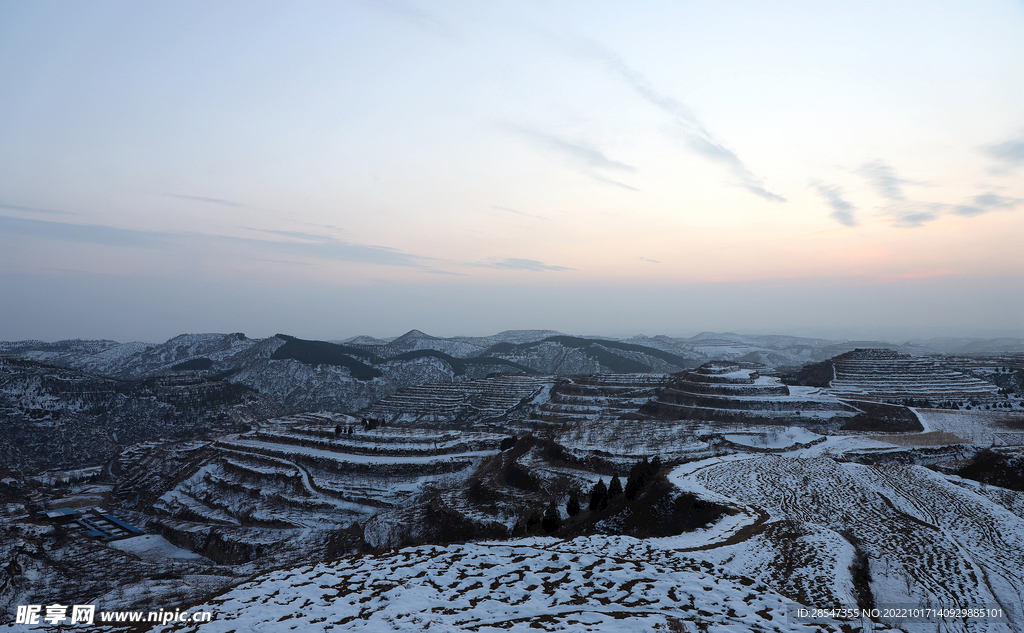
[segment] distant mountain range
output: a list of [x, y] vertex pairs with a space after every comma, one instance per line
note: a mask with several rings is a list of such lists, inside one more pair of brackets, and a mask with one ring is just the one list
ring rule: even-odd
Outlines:
[[1024, 351], [1024, 339], [939, 339], [895, 345], [881, 341], [843, 341], [775, 335], [757, 336], [705, 332], [689, 338], [635, 336], [627, 339], [569, 336], [552, 330], [512, 330], [489, 336], [440, 338], [415, 330], [387, 340], [362, 335], [341, 341], [310, 341], [283, 334], [256, 340], [241, 334], [183, 334], [161, 344], [88, 340], [0, 342], [0, 353], [106, 378], [132, 380], [174, 376], [244, 385], [272, 399], [288, 411], [321, 410], [356, 412], [401, 389], [424, 383], [470, 380], [500, 374], [570, 375], [595, 373], [654, 372], [670, 373], [696, 367], [709, 360], [736, 360], [762, 363], [774, 367], [800, 367], [861, 347], [884, 347], [916, 355], [935, 353], [973, 354]]

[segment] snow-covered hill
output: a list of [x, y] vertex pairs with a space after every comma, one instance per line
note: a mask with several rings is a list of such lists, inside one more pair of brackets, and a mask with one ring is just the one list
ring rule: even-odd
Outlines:
[[306, 631], [463, 630], [636, 632], [640, 631], [841, 631], [835, 623], [812, 626], [790, 623], [787, 612], [788, 600], [761, 583], [684, 555], [650, 556], [638, 538], [592, 539], [586, 537], [568, 542], [552, 539], [531, 539], [509, 543], [484, 542], [444, 546], [424, 546], [278, 571], [240, 586], [195, 609], [212, 610], [220, 616], [211, 623], [162, 628], [156, 630], [220, 632], [238, 631], [269, 632], [294, 624]]
[[[342, 342], [305, 341], [281, 334], [264, 339], [249, 339], [243, 334], [183, 334], [161, 344], [71, 340], [48, 343], [38, 341], [0, 342], [0, 353], [120, 379], [139, 379], [172, 374], [216, 376], [268, 393], [291, 411], [330, 409], [345, 412], [357, 411], [398, 390], [425, 383], [467, 380], [498, 374], [570, 375], [637, 372], [672, 373], [696, 367], [709, 360], [727, 360], [758, 363], [770, 367], [798, 367], [862, 347], [888, 345], [884, 343], [849, 342], [775, 335], [754, 336], [705, 332], [689, 338], [635, 336], [624, 340], [568, 336], [549, 330], [509, 330], [492, 336], [443, 338], [412, 330], [398, 337], [383, 340], [359, 335]], [[993, 345], [1016, 346], [1012, 339], [986, 341], [963, 340], [957, 349], [990, 349]], [[896, 351], [924, 354], [929, 352], [928, 341], [889, 346]], [[936, 342], [943, 350], [952, 347], [950, 340]]]
[[0, 358], [0, 462], [0, 466], [32, 474], [43, 470], [100, 465], [115, 457], [122, 448], [138, 442], [160, 438], [192, 438], [220, 434], [240, 428], [249, 420], [279, 412], [280, 408], [267, 398], [241, 385], [197, 378], [126, 381], [100, 377], [77, 370], [52, 367], [22, 359]]
[[[216, 612], [214, 623], [158, 630], [271, 631], [292, 620], [310, 631], [404, 629], [615, 631], [653, 630], [706, 631], [848, 631], [861, 630], [1024, 631], [1024, 523], [1021, 499], [994, 501], [983, 486], [912, 464], [855, 464], [842, 459], [843, 452], [867, 450], [871, 442], [834, 438], [814, 446], [770, 454], [736, 453], [681, 464], [668, 477], [679, 488], [736, 508], [735, 513], [700, 531], [662, 538], [592, 535], [567, 540], [544, 538], [418, 546], [286, 569], [263, 575], [194, 608]], [[885, 609], [900, 606], [943, 608], [983, 607], [1001, 611], [1002, 617], [934, 619], [915, 624], [892, 617], [796, 619], [795, 608], [859, 608]]]

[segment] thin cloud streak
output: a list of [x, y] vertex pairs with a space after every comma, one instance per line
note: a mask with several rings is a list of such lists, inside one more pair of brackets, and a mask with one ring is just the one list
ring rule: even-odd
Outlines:
[[630, 191], [639, 192], [640, 189], [613, 179], [608, 178], [600, 175], [591, 173], [590, 176], [600, 182], [623, 188]]
[[987, 146], [982, 148], [982, 152], [991, 158], [1003, 164], [1002, 167], [993, 169], [993, 173], [1005, 173], [1023, 165], [1024, 165], [1024, 138], [1019, 138]]
[[[288, 254], [299, 257], [412, 268], [430, 272], [439, 272], [423, 262], [439, 261], [434, 258], [406, 253], [395, 248], [346, 242], [330, 238], [298, 234], [318, 241], [286, 241], [181, 232], [176, 233], [117, 228], [103, 225], [81, 224], [25, 219], [0, 215], [0, 232], [107, 246], [118, 246], [150, 249], [185, 244], [197, 244], [209, 249], [214, 244], [235, 244], [261, 252]], [[295, 236], [294, 232], [276, 232]]]
[[517, 210], [512, 208], [494, 205], [491, 205], [491, 208], [495, 210], [502, 211], [526, 217], [543, 220], [547, 220], [549, 218], [542, 216], [528, 213]]
[[290, 231], [267, 229], [263, 229], [252, 227], [241, 227], [251, 231], [289, 237], [315, 242], [320, 242], [329, 241], [333, 238], [328, 238], [322, 235], [308, 233], [295, 231]]
[[952, 214], [964, 217], [972, 217], [995, 211], [1013, 211], [1019, 207], [1024, 206], [1024, 199], [1007, 197], [990, 192], [975, 196], [967, 202], [960, 204], [909, 202], [891, 205], [884, 209], [885, 213], [893, 219], [893, 225], [902, 228], [917, 228], [946, 214]]
[[866, 178], [868, 182], [879, 194], [888, 199], [902, 202], [905, 198], [902, 188], [902, 184], [911, 184], [910, 181], [897, 177], [894, 168], [879, 160], [863, 164], [856, 172]]
[[432, 259], [402, 252], [392, 248], [350, 243], [333, 240], [325, 240], [317, 243], [299, 242], [287, 242], [219, 236], [210, 236], [203, 238], [212, 241], [230, 242], [282, 252], [287, 252], [297, 256], [312, 258], [400, 267], [425, 268], [419, 261]]
[[1008, 210], [1013, 210], [1024, 203], [1024, 199], [1004, 197], [990, 192], [973, 197], [972, 203], [959, 205], [954, 208], [953, 213], [964, 216], [970, 217], [980, 215], [991, 211], [1003, 209]]
[[610, 169], [631, 172], [635, 172], [637, 168], [618, 161], [614, 161], [598, 150], [579, 143], [572, 142], [544, 132], [521, 125], [507, 124], [506, 128], [530, 140], [536, 145], [560, 154], [586, 167]]
[[621, 57], [603, 45], [588, 38], [577, 38], [573, 48], [576, 53], [603, 66], [607, 71], [623, 80], [643, 99], [673, 117], [684, 133], [686, 144], [690, 149], [710, 160], [726, 165], [737, 179], [742, 187], [763, 199], [775, 202], [787, 202], [785, 198], [765, 188], [763, 179], [754, 174], [735, 153], [714, 137], [687, 106], [675, 99], [656, 90], [647, 77], [627, 65]]
[[848, 227], [857, 226], [859, 223], [853, 213], [857, 208], [842, 197], [842, 190], [835, 186], [821, 183], [812, 183], [812, 185], [825, 200], [832, 210], [830, 216], [841, 224]]
[[255, 208], [243, 203], [222, 199], [198, 196], [194, 196], [172, 193], [163, 193], [164, 196], [187, 200], [204, 202], [235, 208]]
[[[260, 256], [252, 258], [258, 261], [271, 261], [272, 255], [319, 260], [328, 260], [416, 269], [417, 271], [440, 275], [461, 276], [465, 274], [436, 268], [433, 264], [466, 265], [499, 269], [539, 272], [574, 270], [568, 267], [546, 264], [540, 261], [520, 258], [508, 258], [485, 263], [469, 264], [407, 253], [391, 247], [346, 242], [327, 237], [296, 232], [252, 229], [268, 233], [312, 241], [288, 241], [182, 232], [178, 233], [116, 228], [110, 226], [33, 220], [0, 215], [0, 233], [8, 235], [14, 234], [100, 245], [152, 249], [193, 245], [208, 250], [233, 245], [241, 246]], [[290, 261], [296, 265], [307, 265], [303, 262]]]
[[950, 206], [942, 203], [925, 203], [909, 202], [905, 203], [890, 205], [883, 210], [892, 220], [892, 225], [901, 228], [919, 228], [941, 216]]
[[38, 213], [54, 215], [80, 215], [76, 213], [59, 210], [48, 209], [11, 205], [0, 203], [0, 209], [5, 209], [14, 211], [18, 211], [30, 213]]
[[413, 6], [396, 0], [365, 0], [364, 4], [374, 9], [393, 16], [422, 29], [450, 40], [457, 40], [455, 33], [451, 27], [429, 14]]
[[504, 124], [500, 126], [527, 140], [539, 148], [561, 156], [575, 169], [581, 173], [597, 181], [626, 189], [632, 191], [640, 191], [635, 187], [607, 177], [595, 172], [596, 169], [601, 169], [624, 172], [637, 172], [636, 167], [611, 159], [599, 150], [579, 142], [573, 142], [530, 127], [514, 124]]
[[140, 248], [157, 248], [167, 246], [169, 234], [118, 228], [104, 225], [80, 224], [30, 219], [17, 218], [0, 214], [0, 233], [25, 235], [48, 239], [94, 244], [105, 246], [116, 246]]
[[547, 265], [543, 262], [535, 260], [518, 258], [508, 258], [491, 262], [476, 264], [479, 266], [498, 269], [515, 270], [537, 272], [574, 270], [574, 269], [562, 266]]

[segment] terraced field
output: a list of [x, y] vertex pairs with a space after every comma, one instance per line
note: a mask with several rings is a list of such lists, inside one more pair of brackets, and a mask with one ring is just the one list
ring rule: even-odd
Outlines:
[[771, 369], [747, 363], [739, 364], [718, 361], [706, 364], [695, 370], [686, 372], [640, 410], [642, 414], [663, 419], [700, 420], [729, 423], [758, 424], [821, 425], [837, 428], [858, 412], [823, 389], [785, 385], [774, 375], [760, 373]]
[[916, 409], [917, 415], [929, 430], [946, 432], [957, 436], [978, 445], [1024, 446], [1024, 412], [1008, 413], [1000, 411], [955, 411], [936, 409]]
[[[385, 427], [367, 430], [359, 419], [339, 414], [316, 416], [306, 414], [270, 421], [247, 433], [226, 436], [213, 441], [181, 445], [140, 447], [123, 458], [124, 477], [116, 492], [121, 498], [134, 497], [141, 506], [149, 504], [154, 515], [149, 526], [176, 543], [226, 561], [241, 562], [262, 556], [300, 552], [304, 556], [323, 547], [341, 527], [364, 522], [383, 510], [405, 506], [431, 486], [449, 486], [469, 475], [484, 457], [495, 454], [503, 435], [478, 432], [451, 432]], [[210, 527], [216, 530], [218, 542], [211, 546]]]
[[[828, 457], [800, 458], [766, 455], [743, 459], [709, 460], [700, 468], [688, 467], [690, 474], [680, 474], [674, 481], [683, 488], [694, 485], [769, 514], [758, 537], [715, 554], [711, 560], [730, 560], [732, 568], [753, 575], [794, 600], [813, 605], [851, 603], [847, 590], [836, 591], [836, 579], [850, 576], [839, 558], [825, 555], [843, 545], [852, 551], [854, 544], [866, 554], [871, 574], [870, 589], [877, 603], [941, 606], [998, 605], [1018, 627], [1024, 620], [1024, 520], [966, 486], [961, 486], [924, 467], [894, 464], [868, 465], [838, 462]], [[949, 624], [945, 630], [980, 630], [962, 622]]]
[[424, 384], [403, 390], [379, 401], [361, 413], [362, 416], [383, 420], [390, 424], [463, 424], [500, 418], [521, 405], [533, 402], [540, 403], [546, 399], [546, 392], [555, 381], [552, 377], [501, 376], [492, 378], [461, 382]]
[[715, 442], [711, 435], [721, 431], [708, 429], [706, 424], [675, 421], [620, 419], [599, 419], [599, 420], [573, 422], [557, 433], [557, 441], [577, 457], [584, 458], [588, 455], [599, 455], [611, 461], [621, 464], [624, 472], [628, 472], [628, 466], [644, 457], [660, 456], [663, 461], [704, 458], [715, 453], [712, 447]]
[[598, 420], [616, 419], [636, 413], [639, 408], [674, 379], [670, 374], [647, 373], [632, 373], [628, 374], [596, 374], [571, 377], [558, 382], [552, 389], [549, 401], [545, 403], [531, 416], [531, 420], [550, 425], [562, 425], [568, 423], [580, 423]]
[[[539, 538], [411, 547], [276, 571], [231, 590], [203, 606], [219, 614], [203, 631], [267, 631], [298, 627], [309, 630], [489, 630], [850, 631], [859, 630], [1024, 631], [1024, 519], [1010, 510], [1021, 504], [970, 482], [919, 466], [896, 463], [858, 464], [842, 457], [906, 449], [848, 434], [771, 453], [724, 453], [712, 435], [700, 436], [693, 425], [658, 424], [642, 441], [623, 442], [650, 421], [624, 419], [570, 426], [558, 434], [572, 452], [582, 454], [588, 445], [606, 452], [610, 461], [662, 445], [661, 456], [673, 450], [696, 457], [712, 452], [713, 456], [681, 464], [670, 473], [670, 482], [707, 500], [732, 506], [735, 512], [703, 530], [671, 537], [642, 539], [601, 534], [565, 540]], [[1003, 609], [1008, 621], [958, 620], [913, 624], [890, 620], [803, 623], [791, 617], [794, 608], [871, 606], [992, 607]], [[543, 441], [526, 450], [493, 454], [488, 464], [515, 460], [535, 477], [541, 488], [575, 477], [578, 485], [592, 481], [595, 473], [550, 461]], [[473, 451], [472, 438], [464, 433], [435, 434], [436, 449], [415, 438], [413, 429], [392, 429], [391, 446], [383, 442], [382, 464], [405, 443], [427, 460], [434, 450]], [[311, 423], [261, 429], [264, 440], [281, 435], [313, 441], [318, 452], [337, 440], [351, 460], [364, 448], [358, 437], [334, 439], [323, 424]], [[483, 523], [496, 518], [468, 496], [464, 485], [444, 487], [434, 499], [443, 512], [455, 511]], [[367, 533], [393, 533], [403, 520], [402, 507], [380, 513], [367, 524]], [[480, 436], [481, 445], [499, 438]]]
[[955, 370], [933, 359], [913, 357], [886, 349], [859, 349], [833, 358], [835, 377], [831, 384], [831, 391], [840, 397], [871, 398], [887, 401], [901, 401], [908, 398], [917, 400], [989, 403], [997, 400], [997, 387], [991, 383]]

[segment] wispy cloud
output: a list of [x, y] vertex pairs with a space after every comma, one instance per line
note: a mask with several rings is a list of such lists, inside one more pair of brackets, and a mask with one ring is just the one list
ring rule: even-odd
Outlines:
[[303, 232], [267, 229], [263, 229], [252, 227], [242, 227], [248, 230], [256, 232], [295, 238], [308, 241], [319, 242], [332, 239], [319, 234], [315, 234]]
[[738, 180], [740, 186], [749, 192], [771, 202], [787, 202], [786, 198], [770, 191], [765, 187], [763, 179], [758, 177], [750, 171], [734, 152], [708, 136], [691, 133], [687, 135], [687, 145], [697, 153], [713, 161], [726, 165]]
[[260, 261], [268, 263], [277, 264], [288, 266], [310, 268], [314, 267], [315, 264], [308, 262], [300, 262], [292, 260], [263, 258], [253, 258], [253, 261]]
[[347, 242], [328, 237], [285, 231], [263, 231], [290, 237], [300, 237], [305, 241], [264, 239], [182, 232], [161, 232], [120, 228], [102, 225], [70, 223], [17, 218], [0, 214], [0, 232], [107, 246], [146, 248], [181, 246], [198, 246], [208, 249], [215, 245], [238, 245], [264, 258], [268, 255], [286, 256], [413, 268], [429, 272], [444, 272], [435, 270], [432, 263], [440, 261], [433, 258], [407, 253], [395, 248]]
[[194, 196], [172, 193], [163, 193], [164, 196], [187, 200], [210, 203], [235, 208], [254, 208], [243, 203], [222, 199], [198, 196]]
[[601, 182], [626, 189], [630, 191], [639, 192], [640, 189], [616, 180], [597, 174], [590, 174], [592, 178], [600, 182]]
[[642, 261], [658, 264], [662, 263], [658, 260], [652, 259], [645, 257], [640, 257], [638, 258]]
[[547, 220], [548, 218], [538, 215], [528, 213], [517, 210], [512, 208], [494, 205], [491, 205], [491, 208], [495, 210], [506, 212], [522, 216], [536, 219]]
[[883, 208], [884, 214], [891, 219], [893, 225], [902, 228], [917, 228], [946, 214], [952, 214], [968, 217], [976, 216], [995, 211], [1012, 211], [1024, 205], [1024, 199], [1003, 196], [990, 192], [977, 195], [962, 204], [952, 204], [937, 202], [926, 202], [904, 201], [895, 203]]
[[407, 3], [396, 0], [366, 0], [365, 4], [375, 9], [400, 19], [408, 23], [432, 33], [448, 39], [456, 39], [453, 29], [433, 15]]
[[1024, 138], [1018, 138], [999, 143], [986, 146], [982, 148], [982, 152], [1000, 163], [1000, 167], [993, 169], [994, 173], [1004, 173], [1012, 170], [1024, 165]]
[[970, 203], [958, 205], [954, 208], [953, 212], [959, 215], [970, 217], [1001, 209], [1010, 210], [1014, 209], [1024, 204], [1024, 199], [1004, 197], [990, 192], [976, 196], [973, 199]]
[[744, 189], [766, 200], [785, 203], [785, 198], [767, 189], [762, 178], [753, 173], [733, 150], [729, 149], [723, 142], [715, 138], [706, 127], [685, 104], [656, 90], [648, 78], [625, 63], [620, 56], [600, 43], [588, 38], [577, 38], [572, 47], [573, 53], [600, 64], [604, 69], [621, 79], [643, 99], [673, 117], [676, 123], [682, 130], [686, 144], [691, 150], [708, 159], [726, 166]]
[[932, 204], [912, 204], [908, 205], [903, 205], [902, 208], [889, 208], [889, 214], [893, 221], [893, 225], [900, 228], [918, 228], [938, 218], [941, 214], [941, 209], [942, 205]]
[[863, 164], [856, 172], [867, 179], [869, 184], [881, 195], [890, 200], [899, 201], [906, 200], [901, 186], [912, 182], [898, 177], [892, 167], [879, 160]]
[[844, 199], [842, 190], [835, 186], [822, 183], [812, 182], [812, 185], [825, 200], [832, 210], [830, 216], [842, 225], [850, 227], [855, 226], [859, 224], [853, 213], [856, 207]]
[[433, 259], [407, 253], [388, 247], [344, 242], [330, 239], [312, 243], [300, 242], [263, 241], [240, 238], [217, 237], [208, 239], [233, 241], [250, 246], [258, 246], [281, 252], [288, 252], [298, 256], [359, 263], [418, 268], [423, 267], [422, 261]]
[[32, 213], [67, 215], [78, 215], [78, 214], [70, 212], [59, 210], [11, 205], [3, 203], [0, 203], [0, 209], [4, 209], [23, 212]]
[[106, 246], [115, 246], [145, 248], [154, 248], [168, 245], [169, 234], [120, 228], [102, 225], [84, 224], [17, 218], [0, 214], [0, 232], [8, 234], [17, 234], [49, 239], [95, 244]]
[[611, 159], [599, 150], [582, 142], [568, 140], [527, 126], [516, 124], [502, 124], [501, 127], [527, 140], [542, 150], [561, 156], [573, 168], [600, 182], [625, 188], [636, 192], [636, 188], [597, 173], [597, 169], [624, 172], [635, 172], [636, 168], [631, 165]]
[[534, 272], [553, 271], [564, 271], [573, 269], [569, 267], [549, 265], [536, 260], [516, 258], [506, 258], [506, 259], [478, 264], [480, 266], [500, 269], [530, 271]]

